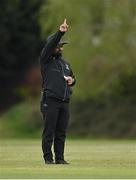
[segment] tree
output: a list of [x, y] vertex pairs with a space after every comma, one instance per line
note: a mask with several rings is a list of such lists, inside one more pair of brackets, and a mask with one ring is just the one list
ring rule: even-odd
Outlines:
[[12, 102], [12, 97], [16, 98], [16, 95], [14, 96], [16, 86], [20, 83], [24, 74], [25, 70], [31, 66], [34, 63], [38, 61], [39, 52], [40, 44], [41, 46], [40, 27], [38, 17], [39, 10], [44, 0], [26, 0], [28, 1], [20, 0], [1, 0], [0, 5], [0, 22], [1, 26], [0, 31], [0, 79], [1, 85], [0, 92], [1, 106], [3, 106], [5, 102], [9, 101], [8, 98]]

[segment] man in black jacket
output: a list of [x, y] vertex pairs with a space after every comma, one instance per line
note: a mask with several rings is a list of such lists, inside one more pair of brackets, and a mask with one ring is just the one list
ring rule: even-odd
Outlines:
[[42, 78], [42, 88], [41, 109], [42, 115], [43, 113], [44, 127], [42, 137], [42, 144], [43, 156], [46, 164], [54, 164], [52, 151], [51, 149], [54, 142], [55, 164], [69, 164], [64, 158], [64, 148], [65, 144], [66, 132], [68, 124], [69, 116], [69, 102], [72, 91], [71, 87], [75, 84], [75, 78], [73, 74], [72, 70], [69, 64], [62, 58], [63, 45], [68, 43], [61, 40], [62, 37], [68, 29], [66, 18], [63, 23], [55, 34], [51, 36], [47, 39], [45, 46], [42, 51], [40, 57], [41, 70]]

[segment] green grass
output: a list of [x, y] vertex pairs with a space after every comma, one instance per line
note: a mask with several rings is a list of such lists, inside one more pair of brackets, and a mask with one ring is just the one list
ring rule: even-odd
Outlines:
[[61, 178], [120, 178], [136, 178], [136, 140], [131, 141], [131, 140], [126, 141], [104, 140], [67, 140], [66, 145], [66, 150], [65, 154], [66, 160], [70, 161], [70, 165], [45, 165], [42, 158], [41, 145], [41, 140], [16, 140], [11, 139], [9, 140], [0, 140], [0, 178]]

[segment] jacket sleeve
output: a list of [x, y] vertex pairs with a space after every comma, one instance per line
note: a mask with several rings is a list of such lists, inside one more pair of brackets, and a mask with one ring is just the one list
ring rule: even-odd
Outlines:
[[42, 62], [47, 63], [49, 61], [50, 57], [52, 54], [54, 50], [61, 38], [64, 34], [64, 32], [58, 31], [54, 34], [48, 39], [47, 40], [43, 49], [42, 50], [42, 51], [40, 55], [40, 61], [44, 61]]

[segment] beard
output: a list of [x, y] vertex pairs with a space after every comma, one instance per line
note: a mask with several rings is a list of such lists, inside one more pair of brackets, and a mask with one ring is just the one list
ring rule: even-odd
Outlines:
[[62, 55], [62, 51], [56, 51], [55, 53], [54, 51], [54, 56], [61, 56]]

